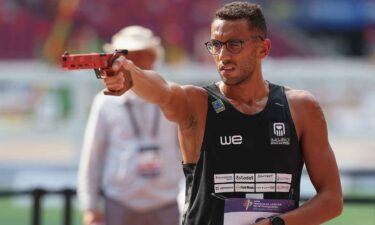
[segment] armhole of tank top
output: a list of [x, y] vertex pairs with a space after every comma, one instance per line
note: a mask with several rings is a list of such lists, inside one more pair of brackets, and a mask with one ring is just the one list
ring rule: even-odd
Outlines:
[[207, 102], [207, 107], [208, 107], [206, 115], [205, 128], [204, 132], [203, 137], [202, 143], [200, 147], [199, 157], [197, 162], [198, 164], [198, 162], [202, 156], [202, 155], [206, 148], [206, 143], [208, 138], [207, 135], [207, 129], [210, 122], [209, 121], [209, 117], [210, 113], [214, 113], [214, 112], [210, 104], [210, 98], [214, 98], [211, 96], [213, 96], [217, 99], [222, 99], [218, 97], [214, 90], [216, 85], [214, 84], [216, 83], [211, 83], [213, 84], [204, 87], [208, 93]]
[[300, 141], [297, 135], [297, 131], [296, 130], [294, 121], [290, 110], [290, 106], [285, 92], [285, 88], [284, 86], [280, 86], [281, 90], [281, 91], [283, 94], [283, 98], [285, 102], [285, 104], [287, 107], [286, 113], [288, 117], [288, 119], [292, 122], [291, 126], [291, 130], [293, 134], [294, 137], [297, 141], [298, 146], [300, 146]]

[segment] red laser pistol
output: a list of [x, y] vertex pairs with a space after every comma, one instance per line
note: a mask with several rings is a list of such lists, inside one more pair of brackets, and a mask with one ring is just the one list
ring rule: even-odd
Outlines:
[[[100, 53], [78, 54], [70, 54], [66, 51], [62, 56], [62, 65], [63, 69], [68, 70], [93, 69], [94, 69], [96, 77], [101, 80], [101, 71], [105, 70], [109, 76], [114, 75], [113, 71], [110, 69], [113, 63], [119, 56], [128, 54], [128, 50], [115, 50], [115, 53]], [[130, 72], [121, 67], [121, 69], [125, 77], [124, 88], [118, 91], [104, 90], [104, 95], [113, 95], [117, 96], [121, 95], [125, 92], [132, 87], [132, 81], [131, 77]]]

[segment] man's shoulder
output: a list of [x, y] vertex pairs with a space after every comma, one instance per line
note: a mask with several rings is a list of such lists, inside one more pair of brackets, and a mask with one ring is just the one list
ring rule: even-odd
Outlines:
[[317, 118], [323, 118], [322, 110], [318, 102], [314, 96], [309, 91], [305, 90], [294, 89], [289, 87], [285, 87], [285, 91], [287, 98], [288, 103], [291, 111], [294, 123], [297, 131], [300, 135], [302, 133], [305, 127], [309, 127], [312, 121], [313, 121]]
[[306, 90], [301, 89], [297, 89], [286, 86], [285, 87], [285, 93], [289, 101], [303, 101], [301, 102], [310, 101], [316, 101], [315, 96], [314, 98], [313, 94]]
[[318, 107], [320, 107], [318, 101], [313, 94], [306, 90], [296, 89], [289, 87], [285, 87], [285, 93], [288, 101], [291, 107], [297, 111], [305, 111], [307, 112], [312, 109]]
[[195, 93], [193, 92], [199, 93], [203, 92], [204, 94], [206, 91], [203, 86], [198, 85], [194, 85], [188, 84], [190, 85], [183, 85], [181, 86], [185, 91]]
[[207, 99], [207, 91], [204, 87], [196, 85], [183, 85], [181, 86], [185, 93], [190, 99], [195, 100], [203, 100]]

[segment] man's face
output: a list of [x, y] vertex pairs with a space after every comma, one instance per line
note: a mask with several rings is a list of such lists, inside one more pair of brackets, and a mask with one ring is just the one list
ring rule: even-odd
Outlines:
[[227, 20], [215, 19], [211, 26], [211, 40], [217, 40], [221, 42], [226, 42], [229, 40], [240, 40], [244, 41], [240, 53], [231, 53], [224, 44], [221, 50], [217, 55], [213, 55], [213, 57], [222, 80], [226, 85], [235, 85], [240, 84], [249, 79], [256, 70], [258, 66], [260, 67], [261, 54], [260, 56], [259, 46], [261, 46], [262, 40], [259, 40], [252, 38], [260, 34], [250, 31], [247, 21], [245, 19], [235, 20]]
[[127, 56], [125, 57], [128, 59], [132, 61], [133, 61], [134, 64], [140, 68], [146, 70], [150, 70], [152, 69], [156, 59], [156, 52], [151, 49], [144, 49], [146, 50], [133, 51], [129, 51]]

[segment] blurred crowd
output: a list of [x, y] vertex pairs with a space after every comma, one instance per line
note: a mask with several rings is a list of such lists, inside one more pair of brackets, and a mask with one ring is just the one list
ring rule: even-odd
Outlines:
[[[102, 44], [109, 41], [111, 34], [125, 26], [139, 24], [151, 29], [161, 37], [166, 50], [166, 60], [170, 63], [179, 63], [188, 60], [203, 62], [210, 62], [210, 57], [202, 46], [209, 38], [209, 25], [214, 9], [229, 0], [201, 0], [197, 1], [183, 0], [129, 0], [123, 1], [115, 0], [0, 0], [0, 59], [30, 59], [37, 58], [51, 60], [60, 56], [63, 51], [67, 50], [71, 52], [86, 52], [101, 51]], [[314, 0], [295, 1], [297, 0], [261, 1], [254, 0], [262, 5], [272, 31], [270, 35], [275, 47], [271, 52], [271, 56], [297, 56], [301, 57], [308, 56], [336, 55], [353, 56], [375, 56], [375, 18], [372, 14], [375, 10], [375, 0]]]

